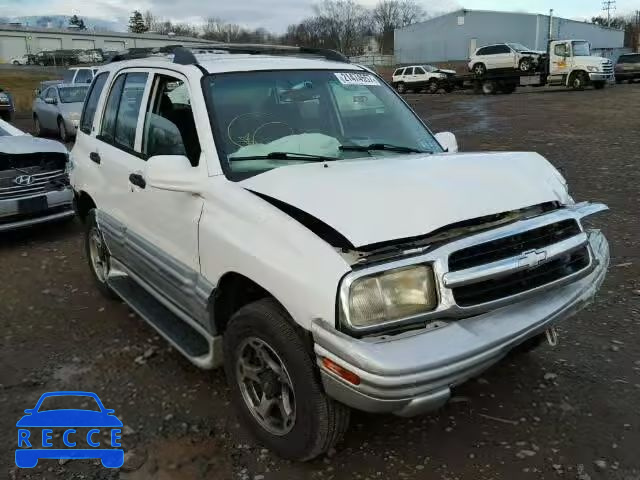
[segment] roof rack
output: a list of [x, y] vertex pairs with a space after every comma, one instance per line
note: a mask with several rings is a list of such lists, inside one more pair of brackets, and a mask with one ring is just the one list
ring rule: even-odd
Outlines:
[[277, 45], [247, 44], [206, 44], [189, 46], [173, 45], [156, 48], [132, 48], [120, 52], [111, 59], [111, 62], [174, 54], [173, 63], [187, 65], [195, 65], [199, 63], [196, 54], [200, 53], [223, 54], [265, 55], [282, 56], [319, 57], [331, 61], [350, 64], [349, 58], [334, 50], [308, 47], [300, 47]]

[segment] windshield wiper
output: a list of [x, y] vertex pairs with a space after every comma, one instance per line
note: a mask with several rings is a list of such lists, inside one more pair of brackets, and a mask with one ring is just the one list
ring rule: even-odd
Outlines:
[[373, 143], [375, 144], [363, 145], [343, 145], [338, 148], [342, 151], [359, 151], [366, 152], [370, 151], [379, 150], [392, 151], [402, 153], [422, 153], [431, 154], [434, 152], [430, 151], [421, 150], [409, 147], [380, 143]]
[[270, 160], [281, 160], [285, 161], [298, 160], [305, 160], [319, 162], [337, 161], [339, 158], [317, 155], [292, 152], [271, 152], [266, 155], [258, 155], [239, 157], [230, 157], [229, 160], [232, 161]]

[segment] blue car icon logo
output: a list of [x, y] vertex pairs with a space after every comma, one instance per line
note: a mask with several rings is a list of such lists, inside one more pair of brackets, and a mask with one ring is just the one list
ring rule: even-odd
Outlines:
[[[40, 459], [100, 459], [103, 466], [109, 468], [120, 468], [124, 462], [124, 453], [120, 443], [122, 422], [114, 415], [114, 410], [105, 408], [96, 393], [75, 391], [47, 392], [40, 397], [33, 409], [24, 410], [26, 414], [17, 422], [18, 432], [18, 447], [15, 452], [15, 463], [20, 468], [34, 468]], [[63, 403], [68, 400], [81, 401], [83, 405], [91, 405], [95, 409], [83, 408], [47, 408], [48, 405]]]

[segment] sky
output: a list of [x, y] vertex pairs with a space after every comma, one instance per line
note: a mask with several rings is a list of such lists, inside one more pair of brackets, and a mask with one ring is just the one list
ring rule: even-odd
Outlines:
[[[252, 28], [263, 27], [276, 32], [284, 31], [286, 26], [312, 14], [312, 7], [316, 0], [108, 0], [0, 0], [0, 17], [10, 17], [40, 15], [78, 15], [118, 22], [125, 26], [133, 9], [143, 11], [150, 10], [157, 16], [179, 22], [201, 23], [204, 18], [214, 16]], [[548, 13], [550, 8], [555, 8], [555, 15], [567, 18], [585, 20], [601, 13], [601, 0], [524, 0], [417, 0], [431, 15], [449, 12], [460, 8]], [[617, 13], [623, 14], [630, 13], [640, 6], [638, 0], [617, 0]], [[360, 0], [360, 3], [371, 6], [378, 0]]]

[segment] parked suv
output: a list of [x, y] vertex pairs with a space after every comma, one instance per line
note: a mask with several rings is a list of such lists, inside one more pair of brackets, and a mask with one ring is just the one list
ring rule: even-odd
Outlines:
[[535, 70], [543, 53], [531, 50], [525, 46], [518, 43], [504, 43], [480, 47], [472, 56], [468, 64], [469, 71], [479, 76], [484, 75], [488, 70], [507, 69], [517, 69], [523, 72], [527, 72]]
[[525, 351], [538, 344], [557, 321], [565, 320], [589, 303], [603, 281], [609, 260], [608, 243], [599, 231], [582, 223], [583, 218], [607, 208], [602, 204], [575, 203], [561, 174], [536, 152], [460, 153], [453, 133], [434, 134], [379, 76], [333, 52], [290, 47], [238, 46], [219, 44], [215, 54], [197, 56], [179, 47], [172, 58], [137, 59], [110, 63], [100, 69], [88, 94], [72, 156], [76, 211], [86, 225], [86, 252], [91, 273], [100, 292], [124, 300], [194, 364], [204, 369], [223, 365], [239, 415], [261, 442], [286, 459], [308, 460], [331, 448], [348, 428], [350, 408], [409, 417], [439, 408], [451, 396], [451, 388], [478, 374], [516, 348]]
[[621, 55], [618, 59], [615, 66], [615, 74], [616, 82], [620, 83], [626, 79], [630, 83], [637, 79], [640, 79], [640, 53], [630, 53]]
[[430, 93], [436, 93], [439, 89], [444, 88], [451, 90], [448, 79], [455, 76], [456, 72], [451, 70], [442, 70], [430, 65], [418, 65], [399, 68], [394, 72], [392, 79], [392, 84], [400, 94], [409, 91], [418, 91], [425, 89]]

